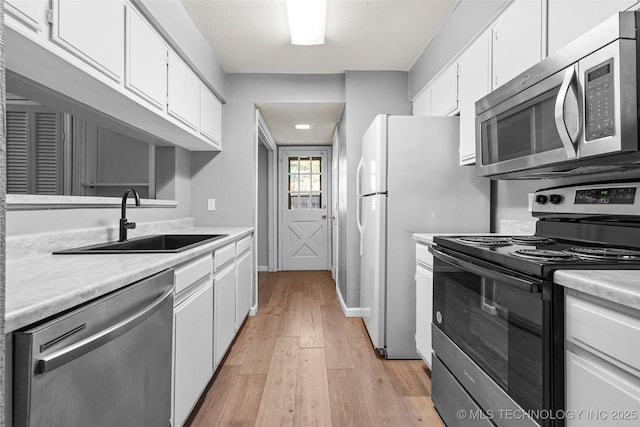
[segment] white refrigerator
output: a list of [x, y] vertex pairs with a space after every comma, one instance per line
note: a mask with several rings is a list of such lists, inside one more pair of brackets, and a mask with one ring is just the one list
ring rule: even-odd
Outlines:
[[418, 359], [415, 338], [416, 325], [415, 244], [411, 234], [415, 232], [433, 233], [460, 232], [489, 232], [489, 179], [477, 177], [475, 166], [459, 166], [459, 118], [378, 115], [362, 137], [362, 155], [357, 172], [357, 222], [360, 234], [361, 276], [360, 301], [365, 325], [374, 347], [388, 359]]

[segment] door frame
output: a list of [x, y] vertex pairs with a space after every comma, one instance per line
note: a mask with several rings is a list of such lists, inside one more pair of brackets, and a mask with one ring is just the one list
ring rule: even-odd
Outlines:
[[262, 140], [268, 153], [267, 165], [268, 183], [268, 229], [267, 233], [268, 237], [268, 272], [279, 271], [278, 261], [278, 238], [279, 234], [277, 231], [278, 217], [277, 188], [278, 163], [277, 146], [266, 123], [262, 117], [259, 110], [256, 108], [256, 138], [255, 151], [256, 167], [254, 188], [255, 190], [254, 200], [256, 200], [254, 216], [255, 242], [256, 253], [255, 260], [255, 271], [258, 271], [258, 231], [258, 165], [257, 161], [258, 155], [258, 148], [261, 143], [260, 135], [262, 135]]
[[[326, 203], [327, 216], [330, 217], [332, 209], [332, 202], [333, 198], [332, 189], [332, 147], [329, 145], [312, 145], [308, 146], [298, 145], [282, 145], [278, 147], [278, 161], [277, 165], [278, 187], [278, 253], [278, 268], [280, 272], [283, 267], [283, 263], [284, 251], [283, 244], [284, 221], [283, 223], [285, 197], [283, 189], [284, 179], [282, 172], [283, 164], [283, 151], [298, 151], [306, 153], [312, 153], [315, 151], [326, 151], [325, 162], [324, 166], [327, 178], [326, 191], [327, 196]], [[326, 270], [332, 270], [332, 242], [331, 221], [328, 217], [326, 231], [327, 240], [326, 242], [327, 258]]]

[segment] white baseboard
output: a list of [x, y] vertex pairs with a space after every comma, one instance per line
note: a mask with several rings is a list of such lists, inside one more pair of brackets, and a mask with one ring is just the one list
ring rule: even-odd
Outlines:
[[269, 272], [269, 267], [267, 266], [257, 266], [257, 271], [260, 272]]
[[249, 316], [254, 316], [256, 315], [258, 311], [258, 307], [257, 304], [251, 307], [249, 312]]
[[358, 307], [347, 307], [341, 294], [338, 286], [336, 286], [336, 293], [338, 297], [341, 307], [346, 318], [347, 317], [362, 317], [362, 315], [364, 311], [362, 308]]

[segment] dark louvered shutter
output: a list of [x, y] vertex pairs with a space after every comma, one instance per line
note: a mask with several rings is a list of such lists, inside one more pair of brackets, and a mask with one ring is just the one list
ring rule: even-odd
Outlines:
[[26, 110], [22, 111], [10, 111], [6, 111], [6, 141], [7, 159], [6, 163], [7, 193], [18, 194], [24, 194], [28, 193], [29, 182], [28, 169], [29, 157], [28, 153], [29, 129], [28, 113]]

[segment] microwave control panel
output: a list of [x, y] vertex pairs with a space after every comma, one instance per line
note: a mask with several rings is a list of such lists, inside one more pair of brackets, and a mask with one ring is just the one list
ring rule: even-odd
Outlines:
[[611, 59], [585, 72], [585, 139], [588, 141], [615, 135], [614, 104], [615, 106], [614, 93], [614, 80], [613, 59]]

